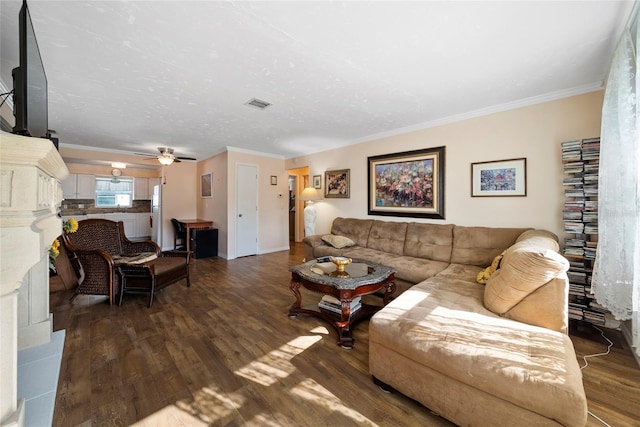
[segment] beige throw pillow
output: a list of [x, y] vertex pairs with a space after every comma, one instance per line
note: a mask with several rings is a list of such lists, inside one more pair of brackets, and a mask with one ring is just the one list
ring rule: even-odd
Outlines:
[[502, 260], [501, 267], [488, 280], [485, 287], [484, 302], [485, 307], [496, 314], [503, 315], [536, 290], [564, 272], [568, 271], [569, 264], [567, 260], [555, 251], [538, 244], [531, 246], [531, 242], [524, 241], [515, 244], [507, 250]]
[[329, 245], [335, 248], [341, 249], [342, 248], [353, 246], [355, 245], [355, 242], [348, 238], [344, 236], [330, 234], [322, 236], [322, 240]]

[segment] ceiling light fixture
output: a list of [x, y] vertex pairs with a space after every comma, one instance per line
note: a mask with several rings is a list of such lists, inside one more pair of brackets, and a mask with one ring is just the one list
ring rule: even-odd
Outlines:
[[173, 156], [167, 156], [163, 155], [158, 157], [158, 161], [163, 165], [167, 166], [172, 164], [174, 160]]
[[121, 162], [112, 162], [111, 165], [112, 168], [122, 169], [126, 169], [126, 164]]

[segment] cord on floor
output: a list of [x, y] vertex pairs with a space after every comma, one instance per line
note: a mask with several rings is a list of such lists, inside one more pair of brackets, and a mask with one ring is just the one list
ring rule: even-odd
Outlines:
[[[587, 359], [594, 357], [605, 356], [609, 354], [610, 350], [613, 345], [613, 343], [609, 338], [605, 336], [604, 332], [599, 328], [595, 326], [592, 326], [601, 333], [601, 335], [608, 343], [607, 351], [603, 353], [592, 354], [583, 356], [583, 359], [585, 363], [580, 369], [582, 370], [586, 368], [589, 364]], [[587, 413], [600, 422], [605, 426], [610, 427], [610, 425], [606, 422], [591, 412], [589, 411]]]

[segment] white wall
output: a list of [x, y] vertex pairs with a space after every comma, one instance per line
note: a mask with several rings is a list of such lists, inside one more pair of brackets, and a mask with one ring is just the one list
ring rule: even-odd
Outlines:
[[[591, 93], [467, 120], [287, 160], [284, 165], [288, 170], [309, 165], [309, 176], [322, 174], [329, 169], [350, 169], [351, 186], [349, 199], [326, 199], [315, 204], [318, 214], [316, 228], [316, 234], [329, 233], [333, 219], [337, 216], [399, 221], [409, 221], [466, 225], [506, 227], [532, 227], [548, 229], [563, 239], [562, 210], [564, 199], [562, 181], [563, 177], [560, 146], [561, 141], [599, 136], [603, 91]], [[446, 146], [445, 185], [445, 220], [374, 216], [367, 214], [367, 157], [440, 146]], [[527, 158], [527, 197], [471, 197], [471, 163], [477, 162], [519, 158]]]
[[197, 206], [198, 218], [213, 221], [213, 226], [218, 229], [218, 256], [227, 258], [228, 221], [227, 208], [228, 191], [227, 184], [228, 180], [227, 151], [208, 159], [198, 162], [198, 184], [201, 175], [207, 173], [212, 173], [212, 198], [202, 198], [198, 195], [200, 190], [198, 186]]
[[165, 167], [165, 178], [162, 185], [162, 248], [165, 250], [173, 249], [173, 237], [174, 231], [171, 222], [171, 218], [184, 219], [195, 219], [197, 216], [197, 205], [196, 198], [199, 194], [198, 186], [199, 180], [199, 176], [197, 176], [197, 164], [193, 162], [181, 162]]
[[[228, 232], [227, 240], [228, 248], [228, 257], [234, 258], [236, 253], [235, 236], [236, 229], [235, 220], [236, 199], [235, 191], [236, 181], [235, 176], [236, 164], [250, 164], [258, 166], [258, 216], [259, 220], [258, 229], [258, 253], [265, 253], [283, 250], [287, 250], [289, 246], [288, 235], [288, 175], [282, 159], [235, 151], [228, 151], [228, 172], [227, 192]], [[277, 185], [271, 185], [270, 176], [277, 176]]]

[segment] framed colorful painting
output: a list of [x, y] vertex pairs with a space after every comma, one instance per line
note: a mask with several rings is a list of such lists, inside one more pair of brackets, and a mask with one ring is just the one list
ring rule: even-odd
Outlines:
[[445, 175], [444, 171], [445, 163], [445, 147], [439, 147], [368, 157], [368, 215], [378, 215], [445, 219], [444, 209]]

